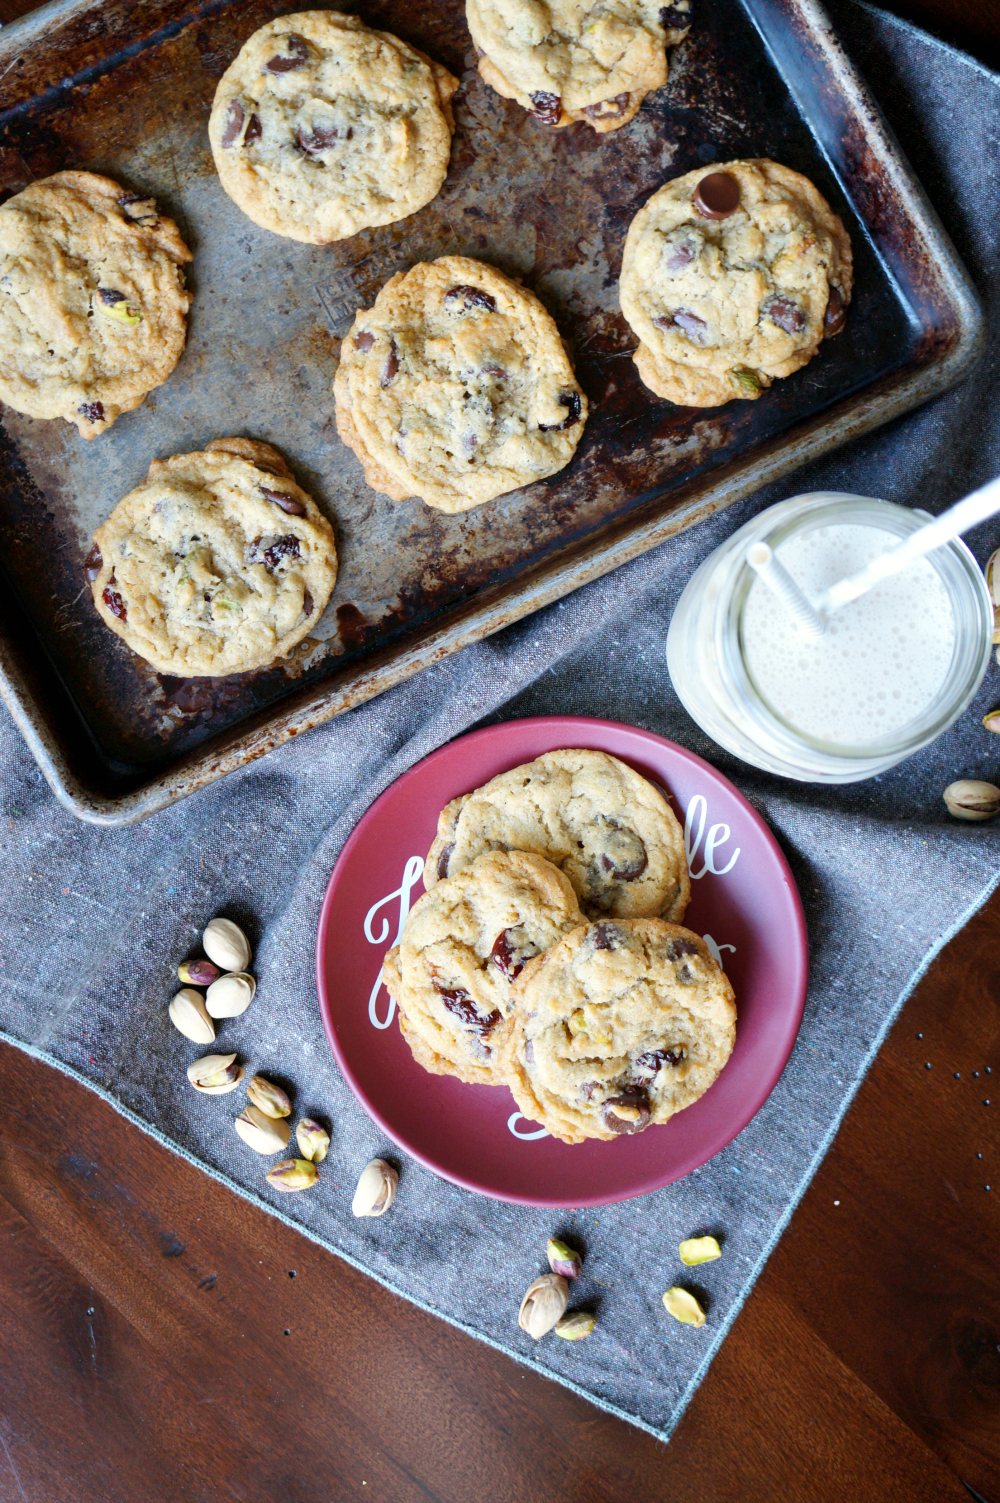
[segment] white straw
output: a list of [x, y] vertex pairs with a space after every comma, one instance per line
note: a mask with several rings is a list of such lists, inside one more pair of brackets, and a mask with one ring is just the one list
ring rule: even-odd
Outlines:
[[749, 547], [746, 560], [763, 582], [785, 605], [802, 634], [816, 640], [825, 633], [827, 625], [825, 618], [817, 611], [800, 587], [776, 557], [768, 544], [764, 542], [756, 542]]
[[897, 547], [877, 558], [857, 573], [837, 583], [825, 592], [818, 604], [821, 611], [828, 614], [857, 599], [882, 580], [893, 575], [937, 548], [957, 538], [975, 526], [1000, 512], [1000, 478], [996, 478], [971, 494], [905, 540]]

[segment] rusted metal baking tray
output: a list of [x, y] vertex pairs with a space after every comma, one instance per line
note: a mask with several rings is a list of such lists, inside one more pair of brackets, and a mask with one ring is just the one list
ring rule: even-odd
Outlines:
[[[5, 587], [0, 590], [0, 690], [57, 796], [81, 818], [112, 824], [137, 820], [601, 574], [777, 477], [941, 392], [971, 368], [983, 336], [976, 297], [937, 219], [815, 0], [693, 0], [691, 37], [674, 55], [669, 81], [618, 134], [599, 136], [583, 125], [551, 131], [480, 82], [460, 0], [363, 0], [359, 14], [436, 57], [462, 79], [450, 173], [438, 199], [410, 219], [328, 247], [310, 248], [256, 229], [220, 190], [205, 129], [216, 82], [247, 35], [276, 14], [306, 7], [258, 0], [59, 0], [0, 33], [0, 195], [70, 165], [94, 169], [159, 198], [194, 252], [188, 348], [169, 382], [90, 444], [63, 422], [33, 422], [3, 408], [0, 432], [0, 523]], [[576, 459], [553, 479], [455, 517], [374, 494], [336, 435], [331, 385], [340, 338], [354, 313], [399, 266], [454, 250], [493, 262], [535, 289], [558, 319], [592, 410]], [[633, 214], [663, 180], [716, 160], [768, 155], [810, 175], [847, 221], [856, 253], [856, 292], [846, 330], [804, 370], [752, 402], [701, 412], [658, 401], [640, 384], [630, 357], [636, 342], [617, 308], [617, 279], [624, 236]], [[245, 434], [275, 443], [335, 524], [342, 567], [335, 596], [311, 640], [273, 669], [224, 679], [171, 680], [134, 657], [97, 619], [80, 572], [92, 532], [157, 457], [194, 449], [222, 434]]]

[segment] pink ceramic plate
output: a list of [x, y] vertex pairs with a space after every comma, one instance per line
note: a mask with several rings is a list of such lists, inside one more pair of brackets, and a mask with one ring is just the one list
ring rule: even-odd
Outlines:
[[[404, 1151], [444, 1178], [484, 1195], [523, 1204], [578, 1207], [612, 1202], [661, 1188], [706, 1162], [738, 1134], [765, 1102], [783, 1070], [800, 1024], [807, 982], [807, 944], [802, 908], [788, 865], [764, 822], [731, 784], [703, 760], [657, 735], [613, 722], [578, 717], [543, 717], [490, 726], [446, 745], [401, 776], [364, 814], [341, 853], [324, 898], [317, 943], [317, 982], [324, 1025], [341, 1070], [366, 1111]], [[414, 1061], [397, 1027], [394, 1004], [379, 983], [382, 956], [397, 939], [408, 909], [423, 890], [422, 867], [442, 807], [453, 798], [551, 749], [582, 746], [612, 753], [664, 788], [685, 825], [693, 894], [684, 922], [716, 950], [735, 988], [739, 1020], [734, 1054], [706, 1096], [668, 1122], [635, 1137], [566, 1146], [521, 1116], [506, 1088], [474, 1086], [424, 1072]]]

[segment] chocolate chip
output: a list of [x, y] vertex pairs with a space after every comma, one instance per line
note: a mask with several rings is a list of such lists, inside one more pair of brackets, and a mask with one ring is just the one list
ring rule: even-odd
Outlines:
[[244, 134], [243, 145], [246, 147], [262, 137], [262, 124], [259, 117], [255, 113], [251, 115]]
[[465, 452], [470, 456], [469, 462], [475, 462], [473, 457], [478, 444], [478, 436], [472, 433], [464, 434], [462, 442]]
[[740, 205], [741, 191], [739, 181], [731, 174], [723, 172], [714, 172], [699, 180], [692, 197], [693, 205], [697, 212], [707, 219], [722, 220], [732, 215]]
[[681, 30], [690, 26], [690, 14], [682, 11], [675, 5], [667, 5], [660, 8], [659, 15], [660, 23], [664, 30]]
[[599, 1088], [599, 1082], [595, 1081], [587, 1081], [580, 1088], [579, 1095], [581, 1100], [588, 1102], [592, 1100], [594, 1094]]
[[663, 1066], [675, 1068], [686, 1058], [686, 1050], [681, 1046], [671, 1048], [649, 1051], [637, 1057], [633, 1063], [633, 1073], [639, 1081], [648, 1085]]
[[95, 543], [87, 555], [84, 564], [84, 572], [87, 580], [90, 584], [97, 578], [103, 566], [103, 560], [100, 547]]
[[601, 1110], [602, 1122], [614, 1133], [620, 1135], [631, 1135], [641, 1132], [650, 1124], [651, 1109], [647, 1091], [641, 1086], [625, 1086], [619, 1095], [606, 1099]]
[[696, 956], [701, 954], [697, 944], [692, 941], [684, 940], [671, 940], [667, 948], [668, 959], [675, 960], [683, 956]]
[[530, 1039], [526, 1039], [524, 1045], [524, 1053], [527, 1063], [534, 1064], [534, 1052], [533, 1041]]
[[846, 300], [837, 286], [831, 286], [826, 310], [824, 316], [824, 337], [833, 337], [841, 332], [846, 322]]
[[117, 199], [118, 206], [122, 208], [124, 217], [130, 223], [152, 224], [158, 220], [158, 207], [155, 198], [137, 193], [126, 193]]
[[630, 829], [614, 826], [609, 832], [605, 841], [606, 848], [600, 856], [601, 867], [617, 881], [633, 881], [642, 875], [648, 864], [648, 856], [645, 845], [637, 833]]
[[86, 403], [82, 404], [79, 410], [90, 422], [95, 423], [102, 422], [106, 419], [103, 404], [99, 401], [91, 403]]
[[806, 321], [805, 315], [794, 301], [786, 297], [774, 297], [762, 310], [767, 318], [785, 331], [792, 334], [799, 332], [805, 327]]
[[675, 244], [672, 248], [671, 253], [666, 262], [666, 271], [673, 272], [681, 270], [694, 260], [697, 248], [691, 240], [684, 240]]
[[559, 397], [559, 404], [567, 409], [567, 416], [561, 423], [553, 425], [539, 425], [539, 432], [553, 432], [562, 431], [576, 424], [581, 416], [582, 406], [579, 393], [575, 391], [562, 392]]
[[483, 367], [482, 374], [490, 376], [497, 380], [508, 380], [508, 373], [504, 369], [496, 365], [488, 365]]
[[450, 858], [454, 850], [454, 843], [446, 846], [442, 851], [439, 856], [436, 869], [438, 878], [443, 880], [447, 878], [448, 874], [448, 866]]
[[491, 957], [493, 962], [501, 972], [509, 981], [513, 981], [523, 968], [529, 956], [520, 956], [510, 945], [510, 929], [504, 929], [498, 936], [492, 948]]
[[303, 614], [307, 617], [312, 616], [314, 609], [314, 601], [310, 591], [305, 589], [303, 599]]
[[[496, 312], [496, 303], [493, 297], [479, 288], [470, 285], [452, 287], [444, 296], [445, 304], [453, 304], [449, 311], [461, 311], [478, 308], [493, 312]], [[457, 306], [460, 302], [461, 308]]]
[[230, 149], [238, 139], [245, 120], [245, 114], [242, 104], [234, 98], [229, 104], [221, 137], [221, 145], [223, 149]]
[[265, 549], [261, 555], [257, 555], [257, 545], [261, 542], [260, 538], [255, 539], [251, 546], [250, 562], [254, 563], [263, 561], [267, 569], [272, 572], [284, 558], [291, 557], [296, 558], [300, 557], [300, 546], [298, 537], [290, 534], [281, 537]]
[[561, 99], [559, 95], [544, 91], [535, 91], [530, 96], [533, 108], [531, 112], [541, 123], [551, 126], [557, 126], [562, 113]]
[[[340, 134], [337, 127], [332, 126], [328, 127], [314, 126], [311, 132], [307, 132], [301, 127], [297, 127], [295, 134], [296, 144], [305, 154], [315, 156], [331, 148], [339, 138]], [[344, 134], [344, 139], [353, 139], [353, 130], [349, 127]]]
[[704, 343], [703, 335], [707, 327], [706, 321], [691, 312], [683, 309], [679, 309], [673, 313], [673, 323], [693, 341], [697, 343]]
[[278, 506], [285, 513], [296, 516], [306, 516], [306, 508], [300, 501], [288, 495], [261, 484], [258, 488], [267, 499]]
[[484, 1018], [478, 1011], [469, 993], [461, 988], [448, 988], [443, 986], [436, 976], [432, 974], [432, 984], [440, 996], [446, 1009], [461, 1019], [465, 1026], [482, 1036], [486, 1034], [501, 1021], [501, 1013], [496, 1009]]
[[621, 931], [616, 925], [606, 922], [599, 922], [594, 925], [592, 932], [592, 940], [595, 949], [613, 951], [616, 947], [615, 941], [621, 937]]
[[394, 340], [390, 340], [390, 348], [385, 367], [381, 379], [381, 387], [386, 388], [399, 372], [399, 360]]
[[125, 294], [114, 289], [98, 287], [97, 292], [101, 302], [107, 306], [113, 306], [121, 302], [125, 301]]
[[[109, 585], [104, 589], [102, 597], [105, 605], [112, 614], [123, 622], [127, 622], [127, 610], [121, 594], [114, 590]], [[112, 576], [112, 583], [115, 583], [113, 571]]]
[[629, 93], [625, 92], [610, 100], [601, 101], [596, 104], [583, 107], [583, 112], [589, 119], [620, 119], [626, 112], [630, 105], [631, 97]]
[[374, 343], [374, 335], [366, 331], [362, 331], [354, 336], [354, 345], [356, 350], [360, 353], [365, 353], [371, 348]]
[[264, 64], [264, 70], [273, 74], [282, 74], [297, 70], [304, 66], [309, 58], [309, 49], [305, 39], [295, 33], [287, 33], [284, 39], [288, 53], [275, 55]]

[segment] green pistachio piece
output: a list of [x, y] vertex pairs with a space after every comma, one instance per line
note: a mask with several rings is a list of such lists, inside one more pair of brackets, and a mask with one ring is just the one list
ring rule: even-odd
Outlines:
[[730, 380], [738, 390], [749, 392], [759, 392], [763, 389], [761, 381], [754, 371], [744, 368], [737, 368], [729, 371]]

